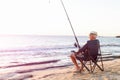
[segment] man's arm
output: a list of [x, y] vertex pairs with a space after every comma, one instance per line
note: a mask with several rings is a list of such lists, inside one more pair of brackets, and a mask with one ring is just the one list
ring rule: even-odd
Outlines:
[[82, 53], [80, 52], [85, 52], [85, 51], [88, 47], [88, 43], [86, 43], [82, 48], [78, 50], [77, 54]]

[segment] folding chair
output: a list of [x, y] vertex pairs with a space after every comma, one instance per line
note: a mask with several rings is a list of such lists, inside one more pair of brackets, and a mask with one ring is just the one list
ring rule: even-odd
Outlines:
[[[96, 53], [96, 56], [91, 56], [92, 53], [89, 52], [89, 50], [88, 50], [87, 59], [85, 61], [81, 62], [82, 65], [83, 65], [83, 68], [86, 68], [86, 69], [89, 73], [93, 73], [96, 67], [98, 67], [101, 71], [104, 71], [104, 65], [103, 65], [102, 54], [101, 53], [100, 47], [98, 48], [98, 52]], [[87, 66], [87, 63], [89, 62], [89, 67]], [[94, 57], [96, 57], [96, 59]], [[99, 64], [98, 64], [99, 61]], [[100, 64], [100, 65], [99, 65]]]

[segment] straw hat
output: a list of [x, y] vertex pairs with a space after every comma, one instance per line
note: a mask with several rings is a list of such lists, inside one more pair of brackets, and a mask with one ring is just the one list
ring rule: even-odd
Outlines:
[[97, 32], [96, 31], [92, 31], [91, 30], [90, 35], [97, 35]]

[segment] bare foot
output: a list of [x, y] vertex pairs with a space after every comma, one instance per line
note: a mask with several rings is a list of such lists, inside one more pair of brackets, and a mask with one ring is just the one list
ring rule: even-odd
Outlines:
[[84, 69], [80, 69], [80, 72], [84, 71]]
[[81, 68], [79, 66], [75, 68], [77, 69], [75, 70], [80, 71]]

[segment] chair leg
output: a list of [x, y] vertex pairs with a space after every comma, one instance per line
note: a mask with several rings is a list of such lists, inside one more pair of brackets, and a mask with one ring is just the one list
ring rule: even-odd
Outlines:
[[94, 71], [94, 70], [96, 66], [102, 71], [103, 71], [105, 70], [101, 68], [97, 63], [98, 62], [94, 62], [94, 67], [92, 71]]
[[90, 71], [92, 74], [92, 63], [90, 59]]
[[101, 62], [103, 71], [104, 71], [104, 68], [102, 56], [100, 57], [101, 61], [100, 59]]
[[[96, 66], [102, 71], [104, 71], [103, 60], [102, 62], [102, 57], [101, 56], [99, 57], [98, 58], [95, 62], [95, 60], [91, 58], [93, 61], [94, 65], [93, 66], [92, 73], [93, 73], [96, 67]], [[99, 61], [100, 58], [100, 62], [102, 65], [102, 67], [99, 66], [97, 62]]]
[[81, 59], [80, 61], [83, 66], [83, 69], [85, 67], [90, 74], [91, 72], [87, 66], [85, 64], [87, 63], [83, 63], [83, 61]]
[[[91, 61], [90, 59], [90, 70], [86, 65], [87, 62], [83, 62], [81, 59], [80, 61], [83, 66], [83, 69], [85, 67], [89, 73], [93, 73], [96, 67], [96, 66], [102, 71], [104, 71], [104, 67], [102, 59], [102, 57], [97, 57], [99, 58], [95, 61], [92, 57], [90, 57]], [[98, 63], [96, 62], [100, 61], [102, 65], [102, 67], [98, 65]], [[92, 64], [93, 61], [93, 66]], [[99, 61], [99, 59], [100, 59], [100, 60]]]

